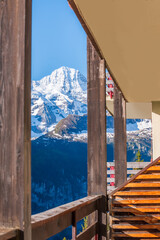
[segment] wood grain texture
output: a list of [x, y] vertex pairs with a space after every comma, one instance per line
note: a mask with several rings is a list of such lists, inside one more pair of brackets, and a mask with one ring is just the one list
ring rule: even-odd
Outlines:
[[152, 198], [148, 199], [145, 198], [141, 199], [119, 199], [121, 200], [117, 199], [113, 201], [113, 204], [119, 205], [124, 204], [128, 204], [126, 205], [131, 204], [151, 204], [153, 203], [160, 204], [160, 198]]
[[[101, 60], [96, 50], [89, 39], [87, 37], [87, 90], [88, 112], [88, 195], [103, 194], [105, 199], [106, 197], [107, 184], [106, 181], [107, 177], [106, 170], [106, 72], [105, 61]], [[94, 223], [97, 219], [98, 215], [93, 215], [95, 216], [90, 217], [90, 223]], [[97, 239], [107, 239], [101, 236], [100, 231]], [[106, 226], [106, 214], [103, 218], [104, 223]], [[106, 204], [104, 204], [104, 208], [106, 208]]]
[[112, 225], [110, 225], [112, 235], [112, 239], [123, 239], [127, 238], [132, 239], [140, 239], [144, 238], [151, 239], [155, 238], [159, 239], [160, 235], [160, 179], [159, 177], [160, 173], [159, 162], [159, 158], [153, 162], [146, 167], [130, 180], [125, 183], [118, 189], [113, 192], [109, 197], [111, 202], [110, 215]]
[[98, 223], [94, 223], [85, 230], [77, 236], [77, 240], [87, 240], [91, 239], [98, 233], [97, 228], [98, 230]]
[[114, 129], [115, 133], [114, 138], [114, 148], [115, 168], [115, 187], [119, 187], [122, 184], [127, 180], [127, 158], [126, 139], [126, 102], [123, 97], [122, 94], [116, 86], [114, 86]]
[[105, 81], [105, 65], [104, 61], [99, 58], [98, 54], [91, 43], [89, 39], [87, 41], [87, 74], [88, 104], [88, 195], [97, 194], [102, 194], [106, 195], [106, 101], [105, 95], [106, 97], [105, 88], [106, 88]]
[[5, 228], [0, 228], [0, 240], [4, 240], [11, 239], [17, 237], [18, 233], [17, 229]]
[[[24, 228], [24, 222], [27, 223], [27, 231], [29, 230], [30, 220], [29, 220], [31, 212], [30, 209], [30, 168], [28, 167], [30, 163], [30, 84], [31, 80], [30, 76], [31, 70], [31, 1], [21, 0], [7, 0], [3, 1], [1, 0], [0, 3], [0, 79], [0, 191], [1, 195], [0, 200], [0, 226], [11, 227], [17, 227], [23, 230]], [[25, 239], [30, 240], [30, 238], [28, 234]], [[26, 137], [28, 134], [28, 142], [26, 142]], [[26, 189], [23, 187], [27, 185]]]
[[137, 191], [133, 190], [135, 191], [122, 191], [116, 192], [114, 196], [140, 196], [138, 197], [145, 196], [160, 196], [160, 191], [152, 191], [154, 190], [147, 191], [143, 190], [145, 191]]
[[137, 232], [130, 232], [124, 231], [123, 233], [119, 232], [114, 233], [113, 236], [114, 237], [121, 237], [122, 240], [122, 237], [125, 238], [131, 237], [134, 238], [150, 237], [151, 240], [154, 236], [155, 239], [155, 237], [159, 239], [160, 235], [160, 233], [156, 232], [151, 233], [148, 231], [144, 232], [146, 231], [141, 232], [135, 231]]
[[72, 212], [72, 240], [77, 240], [77, 225], [76, 212]]
[[149, 179], [147, 180], [152, 179], [150, 180], [156, 179], [160, 180], [160, 175], [158, 174], [144, 174], [137, 176], [136, 180], [137, 179], [141, 179], [142, 180]]

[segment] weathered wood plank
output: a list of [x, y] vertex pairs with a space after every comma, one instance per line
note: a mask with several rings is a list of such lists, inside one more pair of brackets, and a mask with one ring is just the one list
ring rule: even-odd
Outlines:
[[138, 221], [146, 221], [146, 219], [148, 223], [157, 223], [160, 219], [160, 215], [156, 214], [151, 214], [153, 215], [149, 215], [143, 216], [145, 215], [139, 216], [116, 216], [112, 217], [112, 220], [115, 221], [124, 221], [122, 222], [127, 221], [125, 222], [131, 221], [135, 221], [133, 222]]
[[85, 217], [86, 216], [90, 215], [92, 213], [97, 210], [98, 210], [97, 201], [93, 202], [89, 204], [86, 206], [82, 206], [80, 209], [76, 210], [77, 220], [78, 221]]
[[31, 185], [31, 43], [32, 13], [32, 0], [25, 0], [25, 51], [24, 66], [25, 64], [24, 75], [24, 114], [24, 147], [24, 210], [23, 208], [24, 216], [23, 224], [24, 226], [24, 239], [30, 240], [31, 238]]
[[149, 167], [146, 171], [146, 172], [151, 171], [160, 171], [160, 166], [153, 166]]
[[117, 187], [124, 183], [127, 179], [127, 159], [126, 140], [126, 103], [119, 89], [115, 86], [114, 87], [114, 127], [115, 131], [114, 140], [114, 147], [115, 167], [115, 186]]
[[147, 212], [155, 212], [159, 213], [160, 211], [160, 207], [156, 207], [155, 205], [155, 207], [151, 206], [145, 207], [136, 207], [136, 209], [133, 205], [132, 207], [126, 207], [120, 208], [116, 207], [112, 209], [112, 212], [126, 212], [135, 213], [139, 213], [139, 215], [142, 211], [142, 213]]
[[25, 225], [25, 239], [30, 240], [30, 217], [31, 213], [30, 206], [30, 153], [30, 108], [31, 60], [31, 0], [13, 0], [15, 1], [6, 0], [4, 1], [0, 1], [0, 78], [0, 191], [1, 195], [0, 200], [0, 225], [7, 227], [19, 227], [22, 231]]
[[160, 198], [155, 199], [151, 198], [150, 199], [146, 198], [142, 199], [123, 199], [119, 200], [117, 199], [113, 201], [113, 204], [117, 204], [115, 205], [120, 204], [160, 204]]
[[0, 240], [5, 240], [10, 239], [16, 237], [18, 232], [17, 229], [15, 229], [7, 228], [9, 229], [5, 228], [0, 228]]
[[152, 237], [158, 238], [160, 237], [160, 233], [156, 232], [151, 233], [147, 231], [146, 232], [142, 231], [144, 232], [139, 231], [133, 232], [127, 231], [123, 231], [125, 232], [120, 233], [122, 232], [114, 232], [112, 236], [115, 237], [128, 237], [126, 238], [131, 237], [139, 238], [144, 237], [150, 237], [154, 238]]
[[78, 235], [77, 234], [77, 238], [75, 239], [80, 240], [87, 240], [91, 239], [98, 233], [97, 229], [98, 227], [98, 223], [93, 223], [92, 225], [88, 227], [88, 228]]
[[124, 187], [127, 188], [156, 188], [160, 187], [160, 183], [154, 182], [148, 182], [146, 183], [142, 182], [144, 183], [140, 182], [138, 183], [129, 183]]
[[157, 195], [155, 196], [160, 196], [160, 191], [154, 191], [148, 190], [150, 191], [120, 191], [115, 193], [114, 195], [117, 196], [139, 196], [140, 198], [141, 195], [146, 196], [144, 195], [149, 196], [155, 195], [153, 196]]
[[143, 174], [138, 176], [137, 175], [136, 179], [145, 180], [146, 179], [150, 179], [148, 180], [152, 179], [151, 180], [153, 179], [160, 180], [160, 175], [158, 174]]
[[87, 78], [88, 84], [87, 82], [88, 100], [88, 195], [94, 194], [102, 194], [106, 195], [106, 95], [105, 90], [106, 86], [105, 81], [105, 61], [100, 59], [96, 51], [91, 43], [89, 39], [87, 41]]
[[122, 229], [120, 230], [129, 229], [139, 229], [143, 230], [156, 229], [160, 230], [160, 224], [114, 224], [110, 227], [112, 227], [112, 229]]
[[[106, 168], [106, 77], [106, 73], [105, 60], [101, 59], [100, 58], [98, 53], [92, 44], [88, 37], [87, 39], [87, 92], [88, 114], [88, 195], [103, 194], [106, 198], [107, 185], [106, 181], [107, 177]], [[97, 221], [97, 217], [95, 214], [89, 217], [89, 223]], [[104, 215], [104, 224], [106, 224], [106, 218]], [[107, 238], [102, 237], [103, 240]]]

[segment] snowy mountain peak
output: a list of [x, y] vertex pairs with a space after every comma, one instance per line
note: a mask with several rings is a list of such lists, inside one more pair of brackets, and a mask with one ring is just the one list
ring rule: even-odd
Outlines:
[[[55, 90], [62, 91], [65, 93], [67, 93], [72, 90], [86, 91], [86, 78], [77, 70], [70, 68], [66, 67], [62, 67], [52, 72], [51, 75], [45, 77], [40, 80], [39, 83], [40, 85], [45, 87], [49, 85], [52, 86], [52, 90]], [[54, 89], [53, 87], [54, 85]]]
[[69, 114], [74, 114], [81, 115], [86, 114], [87, 110], [87, 80], [79, 71], [72, 68], [66, 67], [62, 67], [52, 72], [51, 75], [45, 77], [38, 81], [32, 81], [32, 104], [31, 108], [32, 116], [32, 137], [40, 136], [40, 135], [45, 133], [52, 129], [61, 119], [66, 117]]

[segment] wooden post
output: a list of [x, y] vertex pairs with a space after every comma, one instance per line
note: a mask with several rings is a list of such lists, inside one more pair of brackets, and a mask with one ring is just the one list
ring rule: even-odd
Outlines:
[[127, 179], [127, 161], [126, 142], [126, 103], [124, 98], [123, 98], [122, 94], [115, 84], [114, 89], [114, 129], [115, 133], [114, 140], [114, 148], [115, 168], [115, 187], [117, 187], [124, 183]]
[[31, 0], [7, 0], [3, 1], [0, 1], [0, 227], [9, 228], [18, 228], [24, 232], [24, 240], [31, 240], [31, 228], [30, 224], [31, 212], [31, 187], [30, 158], [31, 154], [30, 147], [30, 115], [31, 73]]
[[[88, 84], [87, 82], [88, 96], [88, 195], [102, 194], [106, 200], [106, 189], [107, 185], [106, 184], [107, 180], [106, 169], [106, 92], [105, 61], [101, 60], [97, 52], [88, 37], [87, 42], [87, 78]], [[107, 225], [106, 224], [106, 214], [103, 215], [103, 224]], [[106, 239], [106, 237], [102, 238], [102, 234], [100, 232], [98, 239]], [[103, 205], [105, 213], [106, 206], [105, 201]], [[95, 220], [95, 216], [90, 219], [90, 222]], [[96, 215], [96, 220], [98, 217]], [[99, 229], [101, 230], [101, 226]]]
[[76, 240], [77, 238], [77, 225], [76, 216], [76, 212], [73, 212], [72, 215], [72, 240]]

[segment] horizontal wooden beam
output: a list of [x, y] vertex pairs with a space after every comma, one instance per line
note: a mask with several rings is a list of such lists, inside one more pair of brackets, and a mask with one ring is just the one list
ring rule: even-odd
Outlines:
[[120, 224], [114, 224], [110, 227], [113, 229], [143, 229], [145, 230], [148, 229], [146, 230], [151, 229], [159, 229], [160, 231], [160, 224], [122, 224], [118, 223]]
[[140, 213], [138, 214], [148, 212], [152, 212], [156, 213], [154, 212], [160, 213], [160, 207], [151, 206], [143, 207], [136, 207], [136, 208], [133, 206], [129, 207], [125, 207], [125, 208], [118, 207], [120, 208], [116, 207], [112, 209], [112, 212], [123, 212], [121, 213], [125, 212], [134, 213]]
[[5, 240], [10, 239], [16, 237], [17, 237], [18, 233], [18, 230], [17, 229], [7, 228], [0, 228], [0, 240]]
[[157, 199], [152, 198], [148, 199], [146, 198], [142, 198], [144, 199], [122, 199], [118, 200], [120, 199], [113, 200], [113, 204], [119, 205], [120, 204], [160, 204], [160, 198], [155, 198]]
[[147, 180], [145, 179], [150, 180], [154, 180], [152, 179], [159, 180], [160, 179], [160, 175], [158, 174], [144, 174], [137, 176], [136, 179]]
[[[125, 222], [131, 221], [135, 222], [136, 221], [144, 221], [144, 215], [140, 216], [141, 215], [137, 216], [116, 216], [112, 217], [110, 216], [112, 219], [112, 221], [124, 221], [122, 222], [127, 221]], [[148, 223], [155, 223], [159, 221], [160, 219], [160, 215], [158, 214], [152, 214], [151, 216], [147, 216], [146, 214], [145, 219], [145, 221], [146, 219]]]
[[143, 183], [145, 182], [142, 182], [138, 183], [129, 183], [124, 187], [127, 188], [160, 188], [160, 183], [158, 182], [159, 183], [155, 182], [149, 182]]
[[132, 237], [138, 238], [147, 237], [158, 238], [160, 237], [160, 233], [156, 232], [151, 233], [148, 231], [143, 232], [139, 231], [132, 232], [128, 231], [123, 231], [125, 232], [116, 232], [112, 234], [112, 237], [121, 237], [125, 238], [123, 237], [127, 238]]
[[146, 172], [151, 171], [160, 171], [160, 166], [151, 166], [153, 167], [149, 167], [146, 171]]
[[157, 195], [155, 196], [160, 196], [160, 191], [153, 191], [149, 190], [151, 191], [119, 191], [114, 194], [114, 196], [137, 196], [141, 197], [143, 194], [143, 196], [148, 195], [146, 196], [151, 196], [155, 195], [153, 196]]
[[91, 225], [85, 230], [77, 236], [76, 240], [85, 240], [92, 239], [98, 232], [98, 223], [94, 223]]

